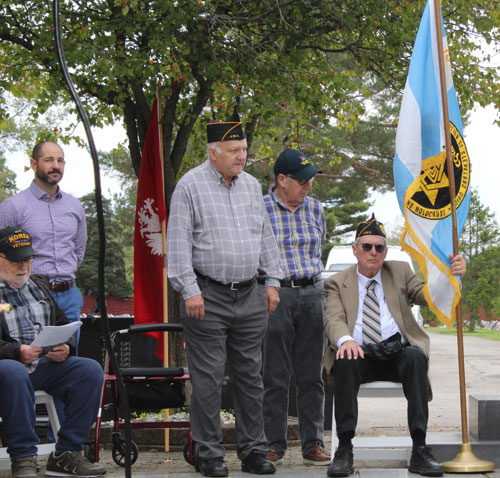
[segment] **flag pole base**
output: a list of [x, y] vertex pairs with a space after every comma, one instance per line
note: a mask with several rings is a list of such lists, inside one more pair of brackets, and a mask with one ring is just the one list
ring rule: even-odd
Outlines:
[[495, 465], [493, 462], [481, 460], [472, 453], [471, 445], [468, 443], [462, 445], [459, 453], [453, 460], [441, 463], [445, 472], [456, 473], [487, 472], [495, 470]]

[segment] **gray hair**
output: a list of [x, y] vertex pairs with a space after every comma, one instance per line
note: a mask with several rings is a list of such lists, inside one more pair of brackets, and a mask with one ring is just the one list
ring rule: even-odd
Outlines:
[[214, 149], [219, 155], [221, 152], [221, 150], [219, 142], [213, 142], [207, 144], [207, 156], [208, 154], [208, 150], [209, 148]]

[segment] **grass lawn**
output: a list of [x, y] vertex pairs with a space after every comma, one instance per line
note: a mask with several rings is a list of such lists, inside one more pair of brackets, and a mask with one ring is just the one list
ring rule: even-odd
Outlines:
[[[483, 338], [491, 340], [500, 341], [500, 331], [492, 330], [480, 330], [476, 329], [473, 333], [468, 331], [467, 326], [463, 330], [463, 336], [471, 336]], [[456, 335], [456, 328], [438, 327], [426, 327], [424, 331], [435, 333], [450, 335]]]

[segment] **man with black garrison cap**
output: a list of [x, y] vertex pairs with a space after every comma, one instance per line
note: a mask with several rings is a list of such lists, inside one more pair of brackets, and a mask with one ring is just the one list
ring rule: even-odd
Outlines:
[[[339, 477], [348, 476], [354, 472], [352, 440], [355, 433], [358, 412], [357, 395], [361, 383], [383, 380], [402, 383], [404, 392], [408, 402], [408, 423], [413, 445], [409, 471], [428, 476], [439, 476], [443, 474], [443, 468], [432, 456], [430, 448], [426, 446], [426, 436], [428, 417], [428, 402], [432, 396], [428, 375], [429, 337], [417, 323], [411, 311], [411, 304], [426, 305], [423, 289], [425, 284], [413, 272], [408, 263], [401, 261], [385, 261], [387, 250], [386, 236], [383, 224], [377, 221], [373, 215], [371, 219], [360, 224], [357, 229], [353, 252], [357, 259], [357, 264], [329, 278], [325, 283], [327, 298], [325, 314], [325, 331], [330, 344], [324, 359], [325, 369], [333, 374], [335, 386], [334, 396], [335, 416], [339, 445], [327, 472], [328, 477]], [[466, 268], [464, 259], [458, 255], [451, 258], [451, 273], [463, 275]]]
[[[221, 444], [222, 434], [220, 419], [221, 392], [226, 360], [233, 374], [234, 405], [236, 416], [236, 436], [238, 457], [242, 460], [242, 471], [259, 474], [275, 473], [275, 466], [267, 460], [262, 410], [263, 388], [261, 373], [262, 363], [262, 345], [268, 322], [268, 314], [273, 312], [279, 301], [278, 289], [282, 278], [278, 250], [264, 205], [260, 186], [256, 179], [243, 171], [247, 155], [247, 140], [237, 114], [225, 121], [210, 121], [207, 126], [207, 161], [187, 173], [179, 180], [171, 200], [167, 237], [168, 275], [173, 288], [182, 294], [181, 315], [185, 335], [188, 363], [192, 384], [190, 415], [192, 435], [198, 447], [197, 464], [199, 471], [205, 476], [228, 476], [228, 470], [224, 462], [224, 449]], [[256, 277], [258, 268], [267, 277], [264, 289], [257, 286]]]

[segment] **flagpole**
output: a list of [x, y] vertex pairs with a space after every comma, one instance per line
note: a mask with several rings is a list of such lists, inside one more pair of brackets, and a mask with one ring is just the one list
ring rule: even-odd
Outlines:
[[[163, 323], [168, 323], [168, 290], [167, 273], [166, 250], [166, 220], [162, 219], [161, 223], [162, 247], [162, 254], [163, 262], [162, 273], [163, 279], [162, 283], [163, 309]], [[164, 183], [163, 144], [161, 114], [162, 114], [161, 99], [157, 89], [156, 97], [157, 96], [158, 129], [159, 145], [161, 171], [162, 185], [163, 191], [165, 190]], [[168, 334], [163, 337], [164, 358], [163, 363], [165, 368], [169, 366], [169, 357]], [[169, 428], [164, 428], [164, 450], [168, 453], [170, 447], [169, 434]], [[168, 423], [169, 415], [169, 410], [167, 407], [164, 412], [164, 418]]]
[[[463, 329], [461, 307], [460, 300], [456, 307], [457, 340], [458, 352], [459, 382], [461, 411], [462, 441], [460, 452], [454, 460], [442, 463], [444, 470], [448, 472], [464, 473], [473, 472], [490, 471], [495, 469], [494, 463], [478, 459], [472, 452], [468, 439], [468, 426], [466, 406], [466, 394], [463, 337]], [[443, 40], [441, 24], [441, 15], [440, 0], [434, 0], [434, 8], [438, 54], [443, 115], [445, 138], [447, 173], [448, 173], [452, 226], [453, 256], [458, 255], [458, 236], [456, 210], [456, 197], [454, 168], [453, 164], [447, 90], [444, 59]]]

